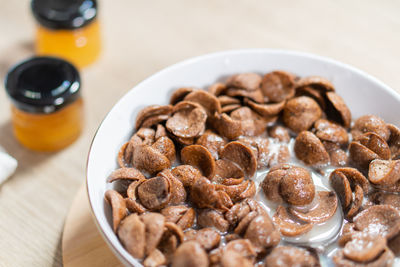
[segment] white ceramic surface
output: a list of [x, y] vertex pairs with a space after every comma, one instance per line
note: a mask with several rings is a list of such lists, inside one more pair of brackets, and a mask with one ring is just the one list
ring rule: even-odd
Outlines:
[[398, 113], [400, 105], [400, 96], [386, 85], [369, 75], [355, 68], [333, 60], [309, 54], [290, 51], [259, 49], [251, 49], [221, 52], [202, 56], [187, 60], [167, 68], [153, 75], [136, 86], [125, 95], [110, 111], [100, 126], [93, 141], [89, 154], [87, 165], [87, 186], [89, 198], [95, 220], [101, 233], [114, 252], [126, 266], [141, 266], [121, 245], [112, 229], [110, 207], [104, 202], [104, 192], [112, 186], [106, 183], [107, 176], [117, 167], [116, 156], [121, 145], [128, 140], [132, 133], [136, 114], [143, 107], [153, 104], [167, 104], [172, 91], [180, 87], [194, 87], [205, 88], [216, 81], [234, 73], [247, 72], [253, 72], [264, 73], [279, 69], [289, 71], [301, 76], [319, 75], [327, 78], [333, 83], [337, 91], [344, 99], [352, 111], [353, 119], [365, 114], [375, 114], [380, 116], [390, 123], [400, 126], [400, 117]]

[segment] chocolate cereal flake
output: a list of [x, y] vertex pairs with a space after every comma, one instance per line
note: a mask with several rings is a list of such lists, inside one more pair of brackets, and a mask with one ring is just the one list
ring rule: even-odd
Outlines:
[[354, 219], [355, 228], [358, 230], [373, 234], [377, 234], [389, 239], [399, 233], [400, 229], [400, 214], [396, 209], [389, 205], [376, 205], [369, 208], [359, 213]]
[[259, 74], [253, 73], [239, 73], [241, 74], [236, 74], [228, 78], [227, 82], [227, 86], [230, 87], [245, 89], [249, 91], [253, 91], [259, 89], [260, 87], [261, 82], [262, 78]]
[[312, 229], [313, 225], [310, 223], [299, 220], [292, 216], [291, 215], [287, 210], [288, 209], [282, 206], [279, 206], [276, 210], [276, 212], [273, 217], [273, 221], [278, 227], [282, 235], [290, 237], [298, 236], [310, 231]]
[[181, 159], [184, 164], [192, 165], [193, 166], [197, 168], [201, 171], [203, 175], [210, 178], [214, 175], [215, 169], [215, 161], [211, 154], [207, 148], [201, 145], [191, 145], [186, 147], [181, 150]]
[[200, 104], [206, 111], [208, 115], [208, 116], [212, 116], [215, 113], [221, 113], [221, 105], [217, 97], [212, 94], [207, 92], [203, 90], [197, 90], [192, 92], [185, 96], [184, 100], [194, 102]]
[[293, 207], [289, 208], [291, 214], [297, 218], [305, 222], [314, 223], [316, 224], [324, 222], [328, 220], [335, 214], [337, 207], [338, 203], [337, 198], [334, 192], [326, 191], [318, 191], [317, 194], [317, 203], [312, 209], [305, 211], [300, 211]]
[[182, 138], [192, 138], [200, 136], [204, 132], [205, 128], [205, 123], [207, 118], [207, 114], [203, 107], [197, 103], [186, 101], [182, 101], [175, 105], [173, 109], [173, 113], [172, 117], [167, 120], [166, 124], [166, 128], [175, 136]]
[[358, 140], [364, 133], [371, 132], [375, 133], [385, 140], [385, 141], [388, 140], [390, 133], [388, 128], [384, 120], [377, 116], [371, 115], [364, 115], [355, 120], [354, 125], [351, 130], [351, 133], [353, 137], [353, 140]]
[[304, 249], [291, 246], [281, 246], [273, 249], [271, 253], [266, 257], [265, 263], [264, 267], [272, 267], [293, 266], [301, 266], [314, 267], [319, 266], [318, 260], [308, 251]]
[[112, 208], [113, 226], [114, 233], [115, 232], [117, 232], [119, 226], [121, 221], [126, 217], [127, 213], [126, 206], [125, 202], [123, 198], [117, 191], [113, 190], [107, 190], [105, 194], [105, 198]]
[[206, 251], [202, 248], [200, 244], [195, 241], [188, 241], [179, 246], [173, 256], [172, 263], [172, 267], [191, 267], [195, 266], [202, 267], [207, 267], [209, 263]]
[[255, 174], [257, 167], [257, 161], [255, 156], [252, 150], [248, 147], [237, 141], [234, 141], [227, 144], [221, 152], [221, 159], [231, 160], [242, 168], [247, 176], [251, 177]]
[[295, 92], [294, 87], [294, 76], [290, 73], [283, 71], [276, 71], [269, 73], [265, 74], [262, 80], [261, 89], [264, 95], [272, 102], [280, 102], [287, 99], [293, 97]]
[[170, 115], [172, 111], [172, 106], [170, 105], [161, 106], [159, 105], [151, 105], [141, 110], [138, 114], [136, 118], [135, 128], [138, 130], [142, 127], [143, 122], [151, 117], [161, 115]]
[[307, 76], [309, 77], [300, 78], [296, 83], [296, 90], [298, 90], [303, 87], [307, 86], [320, 91], [322, 92], [326, 92], [335, 91], [333, 84], [330, 81], [323, 77], [317, 76]]
[[289, 100], [286, 104], [283, 111], [283, 120], [286, 126], [296, 133], [306, 130], [310, 129], [313, 124], [321, 117], [322, 113], [321, 109], [317, 103], [312, 98], [304, 96], [300, 96], [302, 97], [297, 97]]
[[195, 88], [185, 87], [177, 89], [173, 92], [170, 98], [170, 104], [173, 105], [174, 105], [181, 101], [185, 98], [185, 96], [192, 92], [196, 90]]
[[303, 131], [298, 134], [295, 141], [294, 151], [298, 159], [299, 159], [308, 165], [317, 166], [327, 164], [330, 160], [329, 155], [320, 140], [312, 133], [308, 131]]
[[343, 98], [334, 92], [328, 92], [326, 93], [327, 99], [327, 108], [326, 112], [328, 118], [337, 122], [341, 124], [346, 128], [350, 128], [351, 118], [351, 113], [344, 101]]

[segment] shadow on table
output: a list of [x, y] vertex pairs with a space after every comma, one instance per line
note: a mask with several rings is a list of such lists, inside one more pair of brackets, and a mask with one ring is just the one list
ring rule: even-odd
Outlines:
[[25, 172], [29, 172], [32, 168], [37, 166], [41, 164], [51, 157], [56, 154], [56, 152], [52, 153], [44, 152], [36, 152], [28, 149], [22, 146], [15, 138], [13, 134], [12, 124], [10, 120], [0, 125], [0, 145], [4, 147], [7, 152], [18, 161], [18, 167], [14, 176]]
[[[63, 266], [62, 257], [62, 234], [60, 234], [58, 241], [57, 246], [54, 252], [53, 259], [52, 267], [59, 267]], [[64, 229], [64, 224], [63, 227]]]

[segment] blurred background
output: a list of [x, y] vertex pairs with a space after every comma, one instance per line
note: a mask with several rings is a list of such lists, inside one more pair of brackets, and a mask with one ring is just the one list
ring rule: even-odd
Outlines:
[[[39, 153], [30, 151], [20, 145], [13, 136], [10, 119], [9, 101], [2, 85], [0, 90], [0, 144], [20, 163], [16, 172], [7, 182], [0, 186], [0, 266], [58, 266], [62, 264], [61, 247], [62, 229], [68, 209], [78, 188], [84, 183], [86, 158], [92, 138], [101, 120], [120, 97], [142, 80], [165, 67], [188, 58], [222, 50], [245, 48], [271, 48], [296, 50], [330, 57], [361, 69], [376, 77], [394, 89], [400, 90], [400, 1], [392, 0], [378, 1], [314, 0], [300, 1], [214, 0], [192, 1], [174, 0], [164, 1], [160, 0], [148, 1], [126, 0], [111, 1], [99, 0], [99, 19], [102, 37], [102, 51], [99, 59], [93, 64], [80, 70], [82, 81], [82, 91], [85, 103], [85, 127], [82, 135], [74, 144], [57, 153]], [[34, 54], [35, 22], [30, 9], [30, 0], [11, 1], [0, 0], [0, 75], [2, 84], [9, 68], [20, 61]]]

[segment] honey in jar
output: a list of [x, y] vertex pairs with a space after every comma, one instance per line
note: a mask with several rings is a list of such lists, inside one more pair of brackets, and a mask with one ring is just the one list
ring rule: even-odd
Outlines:
[[49, 57], [35, 57], [21, 63], [10, 70], [6, 78], [5, 84], [6, 90], [12, 101], [12, 105], [11, 110], [14, 135], [21, 144], [30, 149], [38, 151], [57, 151], [73, 143], [80, 135], [83, 125], [83, 103], [80, 93], [80, 77], [76, 68], [65, 60]]
[[101, 45], [99, 23], [97, 19], [97, 4], [96, 0], [32, 0], [31, 4], [32, 12], [38, 23], [36, 33], [36, 50], [37, 54], [54, 56], [63, 58], [71, 62], [78, 67], [84, 67], [94, 62], [98, 57], [101, 49]]

